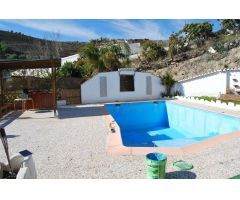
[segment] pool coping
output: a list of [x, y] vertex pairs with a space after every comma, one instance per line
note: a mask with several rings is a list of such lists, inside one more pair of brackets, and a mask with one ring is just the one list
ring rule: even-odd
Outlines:
[[[198, 152], [214, 146], [234, 139], [240, 137], [240, 131], [237, 131], [223, 134], [210, 138], [198, 142], [193, 144], [182, 147], [130, 147], [124, 146], [122, 141], [120, 128], [117, 123], [112, 116], [105, 107], [106, 106], [102, 105], [101, 108], [102, 109], [104, 114], [104, 118], [107, 123], [108, 128], [108, 132], [106, 140], [106, 148], [108, 155], [145, 155], [152, 152], [159, 152], [164, 153], [168, 155], [179, 155], [190, 154]], [[212, 109], [204, 108], [195, 107], [195, 105], [189, 104], [184, 102], [184, 103], [181, 102], [177, 100], [172, 100], [176, 103], [178, 103], [181, 105], [185, 104], [184, 105], [200, 109], [206, 110], [211, 112], [220, 113], [217, 111], [213, 111]], [[231, 114], [226, 113], [228, 112], [224, 112], [225, 115], [234, 116]], [[114, 129], [115, 132], [112, 132], [111, 128], [115, 128]], [[114, 124], [111, 123], [114, 122]]]

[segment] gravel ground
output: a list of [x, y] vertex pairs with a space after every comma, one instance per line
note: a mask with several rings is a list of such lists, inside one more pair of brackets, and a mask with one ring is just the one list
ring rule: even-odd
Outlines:
[[[105, 149], [107, 126], [103, 118], [101, 109], [96, 106], [80, 106], [74, 107], [69, 106], [64, 108], [59, 108], [59, 118], [53, 118], [53, 111], [27, 111], [23, 113], [17, 112], [12, 114], [5, 120], [1, 121], [0, 126], [4, 126], [8, 135], [9, 146], [11, 155], [21, 150], [27, 149], [33, 152], [38, 175], [38, 178], [146, 178], [145, 167], [145, 156], [108, 156]], [[167, 171], [167, 178], [228, 178], [235, 175], [240, 174], [240, 138], [228, 142], [214, 147], [199, 153], [182, 156], [168, 156]], [[175, 160], [183, 159], [190, 162], [194, 165], [194, 169], [188, 172], [186, 171], [179, 172], [174, 170], [171, 165]], [[0, 161], [6, 161], [2, 145], [0, 145]]]

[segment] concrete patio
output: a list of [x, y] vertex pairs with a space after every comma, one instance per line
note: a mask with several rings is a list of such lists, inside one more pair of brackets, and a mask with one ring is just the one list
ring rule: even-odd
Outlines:
[[[90, 106], [68, 106], [58, 109], [58, 118], [53, 118], [53, 112], [48, 110], [17, 112], [13, 113], [1, 122], [0, 126], [5, 127], [8, 137], [10, 152], [12, 154], [22, 150], [27, 149], [33, 153], [38, 174], [38, 178], [146, 178], [145, 165], [145, 156], [110, 156], [106, 154], [106, 136], [108, 132], [107, 124], [103, 117], [103, 112], [97, 104]], [[167, 178], [228, 178], [240, 174], [240, 139], [238, 138], [213, 147], [204, 151], [192, 154], [181, 156], [168, 156], [167, 172]], [[182, 159], [193, 163], [194, 169], [189, 172], [176, 172], [172, 167], [173, 162]], [[5, 155], [2, 145], [0, 145], [0, 161], [6, 161]]]

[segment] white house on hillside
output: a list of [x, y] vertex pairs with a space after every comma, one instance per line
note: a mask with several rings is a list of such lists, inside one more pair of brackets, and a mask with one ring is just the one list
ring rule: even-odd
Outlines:
[[160, 98], [161, 94], [166, 89], [161, 84], [160, 78], [157, 77], [149, 73], [137, 72], [132, 69], [123, 68], [117, 71], [100, 73], [95, 76], [81, 85], [81, 99], [83, 104], [92, 103], [110, 102], [119, 101], [147, 100]]
[[[130, 48], [130, 59], [137, 59], [141, 52], [141, 47], [140, 43], [130, 43], [128, 44]], [[67, 62], [74, 62], [78, 60], [79, 56], [79, 54], [73, 54], [75, 55], [71, 55], [66, 57], [61, 58], [61, 65], [63, 65]]]
[[61, 65], [63, 65], [67, 62], [74, 62], [78, 60], [79, 56], [79, 54], [75, 54], [73, 55], [61, 58]]

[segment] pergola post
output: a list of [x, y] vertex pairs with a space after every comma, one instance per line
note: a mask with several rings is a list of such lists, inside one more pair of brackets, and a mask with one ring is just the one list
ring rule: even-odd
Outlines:
[[53, 98], [53, 104], [54, 116], [56, 116], [57, 103], [56, 100], [56, 66], [52, 65], [52, 84]]
[[48, 60], [44, 60], [18, 61], [0, 61], [0, 80], [2, 96], [2, 99], [0, 103], [4, 104], [4, 90], [3, 77], [3, 73], [2, 75], [3, 70], [8, 70], [27, 69], [47, 69], [51, 68], [52, 70], [52, 81], [53, 105], [54, 115], [56, 116], [57, 103], [56, 100], [57, 100], [56, 96], [56, 69], [61, 66], [61, 59], [46, 59]]

